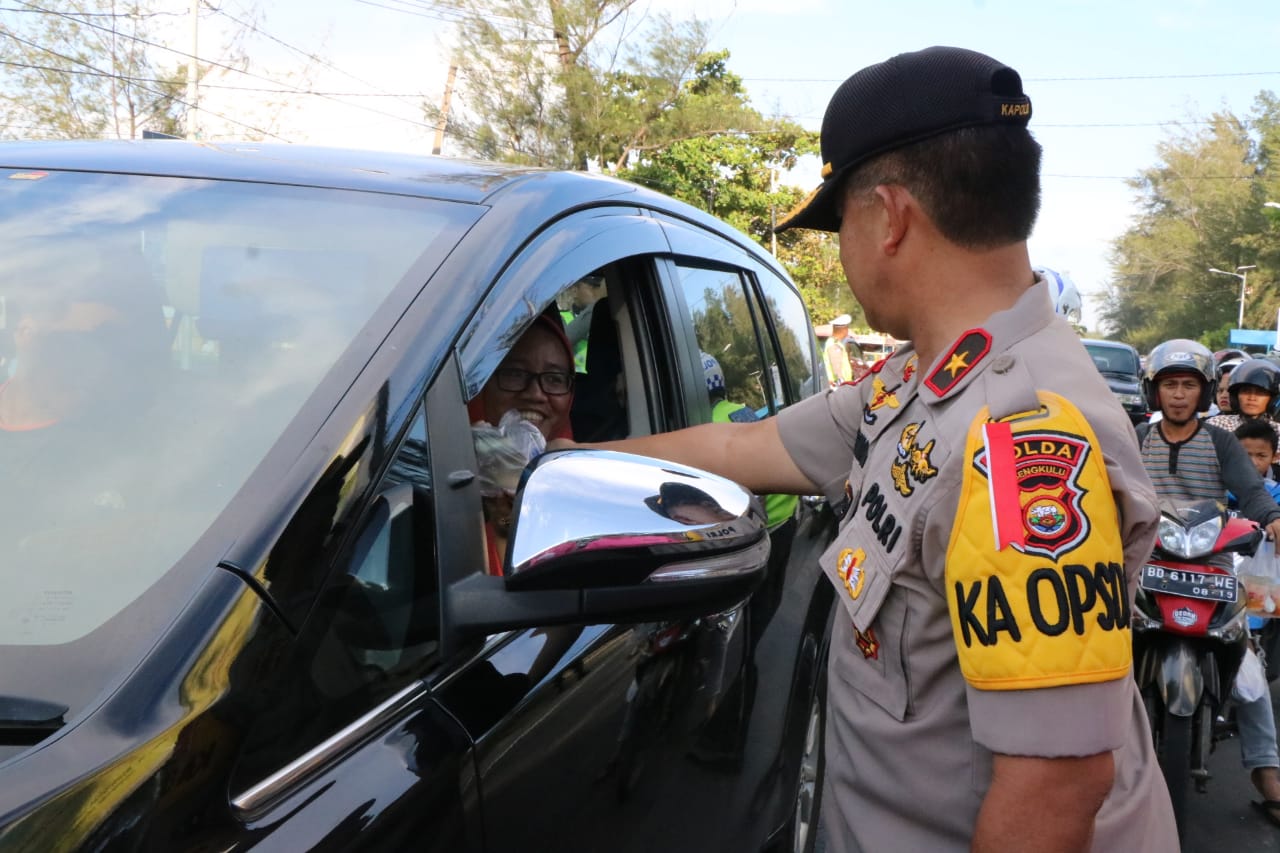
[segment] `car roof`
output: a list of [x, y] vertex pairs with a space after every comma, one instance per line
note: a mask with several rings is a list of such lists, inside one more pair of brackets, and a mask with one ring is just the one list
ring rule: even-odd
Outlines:
[[76, 140], [72, 141], [0, 142], [0, 167], [126, 173], [130, 174], [254, 181], [375, 191], [477, 203], [503, 187], [532, 174], [556, 174], [537, 169], [415, 154], [253, 142], [204, 143], [181, 140]]
[[1105, 347], [1137, 351], [1133, 346], [1123, 342], [1097, 339], [1082, 339], [1080, 343]]
[[585, 172], [553, 170], [430, 155], [258, 142], [197, 142], [173, 139], [134, 140], [0, 141], [0, 168], [114, 173], [253, 182], [377, 192], [491, 206], [499, 195], [530, 190], [543, 199], [549, 216], [583, 205], [612, 201], [661, 211], [715, 232], [751, 253], [756, 259], [786, 276], [776, 259], [751, 238], [708, 213], [683, 202], [623, 180]]

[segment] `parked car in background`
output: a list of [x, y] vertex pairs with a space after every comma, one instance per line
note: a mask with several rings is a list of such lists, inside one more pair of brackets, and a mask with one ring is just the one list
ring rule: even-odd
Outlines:
[[[749, 239], [704, 213], [635, 186], [606, 178], [447, 160], [297, 147], [155, 143], [6, 143], [0, 147], [0, 328], [14, 339], [0, 390], [0, 505], [0, 849], [566, 851], [811, 850], [816, 835], [827, 645], [835, 598], [817, 563], [837, 524], [822, 500], [800, 501], [791, 518], [767, 530], [756, 500], [728, 481], [684, 467], [591, 450], [544, 455], [523, 473], [505, 561], [488, 573], [478, 454], [466, 408], [528, 325], [583, 280], [608, 292], [594, 304], [571, 414], [578, 440], [646, 434], [712, 420], [701, 352], [716, 353], [729, 397], [769, 416], [826, 385], [801, 297], [782, 269]], [[677, 490], [702, 494], [715, 510], [697, 521], [660, 509]]]
[[1122, 342], [1086, 339], [1082, 341], [1091, 358], [1134, 424], [1146, 421], [1150, 413], [1140, 387], [1142, 364], [1138, 351], [1133, 347]]

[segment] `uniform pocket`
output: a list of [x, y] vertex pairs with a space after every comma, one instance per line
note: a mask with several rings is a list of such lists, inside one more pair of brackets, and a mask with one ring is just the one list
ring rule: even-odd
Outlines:
[[837, 669], [837, 675], [851, 687], [880, 707], [899, 722], [903, 721], [910, 705], [910, 689], [906, 651], [906, 638], [908, 634], [907, 592], [900, 587], [891, 587], [870, 626], [864, 627], [855, 622], [852, 639], [853, 649], [841, 657], [845, 664]]

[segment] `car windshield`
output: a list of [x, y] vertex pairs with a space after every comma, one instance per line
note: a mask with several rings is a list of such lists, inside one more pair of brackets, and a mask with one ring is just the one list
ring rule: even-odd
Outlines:
[[387, 295], [432, 245], [451, 245], [476, 215], [469, 206], [380, 194], [240, 182], [13, 169], [0, 170], [0, 448], [5, 476], [0, 485], [0, 569], [4, 604], [0, 609], [0, 645], [48, 646], [73, 642], [95, 630], [162, 578], [212, 524]]
[[1105, 346], [1086, 343], [1085, 346], [1099, 372], [1118, 374], [1128, 376], [1136, 376], [1141, 372], [1138, 358], [1134, 352], [1125, 347]]

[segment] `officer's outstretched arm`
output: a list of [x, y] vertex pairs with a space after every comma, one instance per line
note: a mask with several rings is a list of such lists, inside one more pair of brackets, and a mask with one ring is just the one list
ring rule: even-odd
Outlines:
[[551, 450], [579, 447], [606, 449], [654, 457], [700, 468], [728, 478], [757, 493], [794, 494], [816, 494], [820, 489], [802, 473], [784, 447], [778, 431], [776, 417], [748, 423], [709, 423], [676, 431], [595, 444], [577, 444], [563, 440], [552, 441], [549, 446]]

